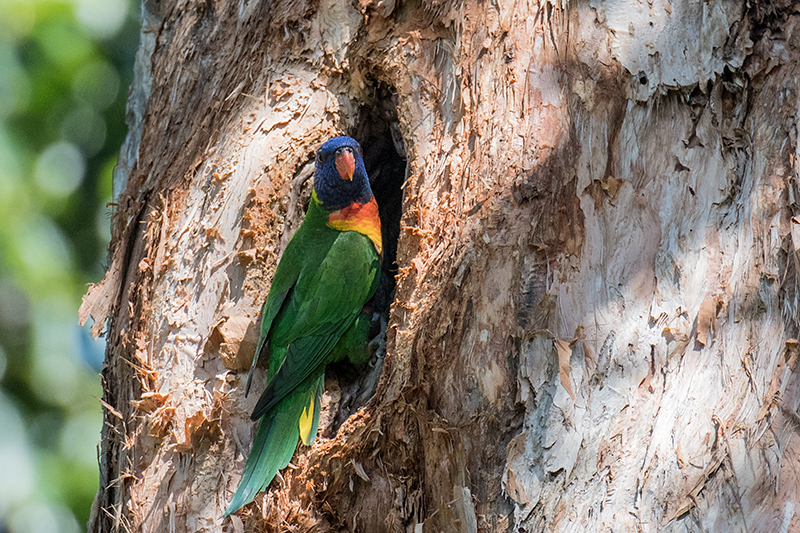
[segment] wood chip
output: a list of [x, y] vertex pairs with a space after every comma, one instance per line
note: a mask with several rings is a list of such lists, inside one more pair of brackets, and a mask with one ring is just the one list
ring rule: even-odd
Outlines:
[[561, 384], [574, 401], [576, 398], [572, 388], [570, 377], [570, 360], [572, 353], [568, 342], [560, 339], [554, 339], [554, 344], [558, 355], [559, 369], [559, 373]]
[[[697, 342], [705, 346], [707, 342], [712, 345], [717, 327], [716, 320], [716, 312], [719, 299], [715, 297], [707, 297], [701, 304], [697, 320]], [[709, 334], [712, 336], [709, 342]]]
[[369, 482], [370, 480], [369, 476], [366, 473], [362, 465], [354, 460], [351, 459], [351, 463], [353, 466], [357, 475], [365, 481]]

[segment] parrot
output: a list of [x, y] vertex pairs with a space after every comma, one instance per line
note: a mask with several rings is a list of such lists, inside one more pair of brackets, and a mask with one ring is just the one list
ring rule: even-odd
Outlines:
[[339, 136], [327, 140], [316, 152], [312, 195], [304, 220], [289, 242], [277, 266], [269, 292], [261, 312], [259, 338], [245, 388], [245, 397], [249, 391], [256, 362], [263, 357], [268, 357], [267, 383], [252, 412], [251, 419], [259, 421], [253, 446], [248, 456], [242, 478], [224, 516], [229, 516], [254, 499], [256, 494], [266, 489], [278, 471], [286, 467], [292, 458], [299, 438], [306, 445], [312, 445], [317, 433], [326, 364], [349, 358], [355, 364], [363, 363], [368, 356], [367, 343], [370, 319], [365, 307], [376, 291], [380, 277], [382, 246], [381, 225], [377, 203], [371, 189], [360, 144], [351, 137]]

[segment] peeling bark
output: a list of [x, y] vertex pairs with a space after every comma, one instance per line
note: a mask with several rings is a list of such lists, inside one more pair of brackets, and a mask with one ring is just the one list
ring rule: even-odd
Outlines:
[[[108, 274], [86, 297], [80, 316], [107, 330], [101, 482], [90, 531], [704, 531], [789, 532], [797, 529], [800, 382], [796, 378], [798, 347], [798, 76], [800, 12], [789, 2], [678, 1], [498, 2], [278, 0], [175, 0], [144, 3], [143, 37], [128, 117], [131, 130], [115, 180], [118, 206]], [[265, 493], [231, 520], [220, 518], [242, 471], [255, 428], [248, 416], [258, 396], [243, 397], [244, 382], [256, 335], [257, 315], [281, 252], [303, 215], [315, 147], [343, 131], [361, 140], [392, 249], [396, 240], [396, 286], [387, 278], [381, 298], [387, 313], [385, 361], [378, 360], [370, 379], [352, 379], [347, 369], [330, 372], [321, 435], [312, 447], [299, 446], [291, 467]]]

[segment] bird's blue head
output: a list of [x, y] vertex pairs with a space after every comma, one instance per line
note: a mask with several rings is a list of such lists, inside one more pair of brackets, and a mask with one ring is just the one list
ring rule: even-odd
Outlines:
[[317, 197], [324, 208], [333, 211], [341, 209], [355, 203], [366, 203], [373, 197], [363, 159], [360, 144], [355, 140], [346, 136], [339, 136], [326, 141], [316, 152], [314, 187]]

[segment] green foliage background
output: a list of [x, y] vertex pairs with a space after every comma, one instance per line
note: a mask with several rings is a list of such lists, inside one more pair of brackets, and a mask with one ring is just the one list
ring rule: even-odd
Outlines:
[[0, 0], [0, 533], [51, 533], [84, 531], [98, 483], [97, 450], [101, 428], [100, 379], [104, 346], [77, 325], [77, 309], [88, 284], [102, 279], [106, 260], [111, 212], [111, 174], [127, 129], [124, 122], [125, 105], [138, 38], [138, 6], [131, 0]]

